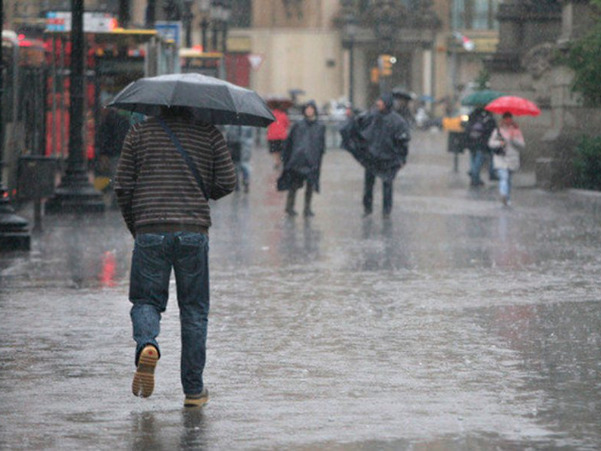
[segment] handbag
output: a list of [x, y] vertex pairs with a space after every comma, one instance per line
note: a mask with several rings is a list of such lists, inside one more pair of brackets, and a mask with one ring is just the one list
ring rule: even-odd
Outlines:
[[209, 200], [205, 186], [201, 175], [191, 159], [189, 155], [182, 146], [179, 140], [165, 122], [162, 118], [158, 117], [157, 119], [173, 143], [180, 154], [181, 154], [192, 173], [196, 180], [198, 185], [206, 199]]

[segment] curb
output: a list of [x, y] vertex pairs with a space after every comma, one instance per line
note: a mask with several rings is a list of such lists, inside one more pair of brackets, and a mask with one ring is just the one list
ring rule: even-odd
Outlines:
[[585, 209], [590, 212], [596, 214], [601, 214], [601, 192], [597, 191], [577, 189], [567, 189], [566, 194], [574, 204], [576, 206], [579, 208]]

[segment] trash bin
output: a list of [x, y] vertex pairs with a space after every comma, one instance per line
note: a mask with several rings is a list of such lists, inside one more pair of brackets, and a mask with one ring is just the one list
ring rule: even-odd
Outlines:
[[58, 161], [56, 158], [33, 155], [28, 155], [19, 157], [18, 166], [17, 189], [17, 197], [24, 200], [39, 199], [53, 197], [55, 190], [55, 178], [58, 165]]

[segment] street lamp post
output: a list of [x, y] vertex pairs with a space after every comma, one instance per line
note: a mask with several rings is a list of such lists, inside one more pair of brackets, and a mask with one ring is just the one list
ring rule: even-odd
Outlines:
[[101, 193], [94, 189], [88, 179], [86, 163], [84, 157], [83, 129], [84, 109], [84, 37], [83, 22], [84, 0], [71, 0], [72, 23], [71, 28], [71, 58], [69, 124], [69, 154], [67, 160], [67, 167], [65, 175], [56, 191], [55, 196], [46, 203], [46, 211], [50, 213], [73, 212], [102, 212], [105, 208]]
[[[227, 77], [226, 62], [227, 42], [228, 26], [232, 8], [230, 0], [211, 0], [208, 10], [211, 23], [212, 21], [212, 51], [221, 52], [222, 55], [221, 60], [219, 77], [225, 80]], [[203, 23], [203, 33], [205, 28]], [[221, 36], [221, 43], [219, 42]]]
[[[213, 24], [212, 35], [212, 45], [213, 51], [220, 51], [225, 54], [227, 50], [227, 41], [228, 27], [232, 9], [231, 2], [228, 0], [212, 0], [210, 7], [210, 17]], [[221, 45], [219, 45], [220, 37], [221, 39]]]
[[[2, 160], [4, 153], [4, 105], [3, 101], [4, 87], [4, 65], [2, 44], [0, 47], [0, 251], [7, 250], [30, 250], [30, 234], [28, 230], [28, 222], [16, 214], [12, 208], [8, 194], [3, 184], [3, 167]], [[3, 27], [3, 0], [0, 0], [0, 31]]]
[[209, 23], [207, 18], [210, 11], [211, 0], [198, 0], [198, 5], [199, 11], [202, 17], [200, 22], [201, 38], [202, 51], [205, 52], [208, 50], [208, 33]]
[[[388, 54], [392, 53], [398, 28], [401, 21], [400, 12], [393, 0], [376, 0], [373, 5], [374, 27], [374, 33], [381, 53]], [[381, 93], [387, 92], [391, 90], [389, 77], [380, 78], [380, 89]]]
[[188, 49], [192, 47], [192, 23], [193, 19], [192, 8], [193, 0], [184, 0], [184, 7], [183, 20], [185, 28], [185, 45]]
[[345, 39], [343, 43], [349, 49], [349, 91], [348, 95], [351, 106], [354, 106], [354, 54], [355, 38], [358, 31], [358, 21], [352, 9], [353, 7], [351, 2], [346, 1], [345, 7], [347, 8], [344, 18], [344, 33]]

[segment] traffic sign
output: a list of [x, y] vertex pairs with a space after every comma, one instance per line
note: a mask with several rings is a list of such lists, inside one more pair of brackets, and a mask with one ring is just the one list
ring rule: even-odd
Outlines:
[[182, 25], [181, 21], [155, 21], [155, 28], [159, 34], [167, 41], [172, 41], [179, 47], [181, 44], [182, 29]]
[[249, 54], [247, 57], [252, 69], [254, 70], [258, 70], [262, 63], [265, 57], [261, 54]]
[[[85, 32], [96, 33], [109, 32], [113, 30], [117, 27], [117, 21], [111, 14], [99, 12], [84, 12], [83, 19], [83, 27]], [[71, 12], [57, 11], [51, 11], [46, 13], [46, 31], [51, 32], [71, 32]]]

